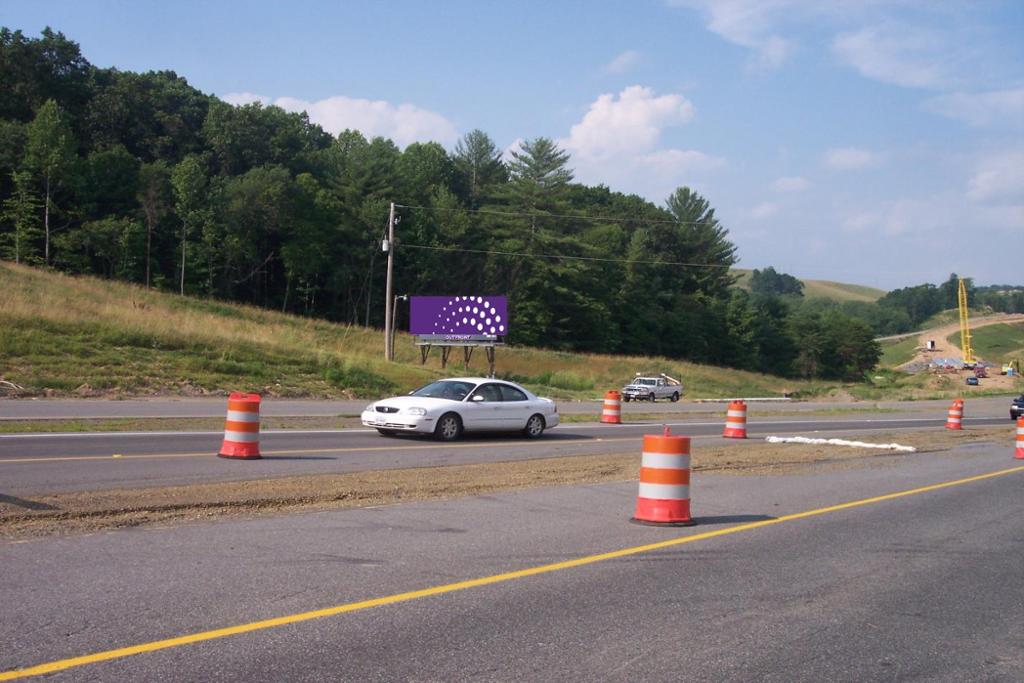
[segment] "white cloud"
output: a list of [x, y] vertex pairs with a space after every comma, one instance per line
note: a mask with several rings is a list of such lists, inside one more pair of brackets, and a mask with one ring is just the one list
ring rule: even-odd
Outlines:
[[776, 68], [782, 65], [793, 52], [793, 44], [778, 34], [775, 29], [780, 17], [798, 9], [803, 3], [799, 0], [669, 0], [670, 5], [699, 10], [705, 17], [708, 29], [732, 43], [751, 49], [757, 54], [753, 66], [765, 68]]
[[967, 197], [975, 202], [1008, 203], [1016, 202], [1024, 204], [1024, 149], [1017, 149], [990, 155], [981, 159], [968, 185]]
[[1000, 122], [1004, 120], [1020, 125], [1024, 120], [1024, 88], [1016, 88], [975, 93], [967, 92], [956, 92], [933, 98], [924, 104], [927, 109], [948, 117], [964, 121], [973, 126], [982, 126]]
[[880, 155], [871, 151], [853, 147], [829, 149], [825, 154], [824, 163], [827, 167], [837, 170], [854, 170], [876, 165], [881, 159]]
[[793, 177], [781, 177], [775, 180], [772, 184], [772, 189], [777, 192], [784, 193], [792, 193], [804, 191], [810, 187], [810, 182], [802, 177], [797, 176]]
[[940, 88], [950, 83], [951, 78], [943, 65], [943, 55], [949, 41], [935, 32], [894, 24], [887, 24], [839, 34], [833, 42], [833, 50], [838, 57], [866, 77], [896, 85], [920, 88]]
[[512, 160], [512, 152], [520, 152], [522, 145], [525, 141], [522, 137], [516, 139], [503, 150], [502, 157], [504, 161], [508, 162]]
[[606, 73], [615, 74], [622, 74], [630, 70], [640, 62], [641, 58], [641, 54], [634, 50], [626, 50], [615, 57], [612, 61], [605, 65], [603, 69]]
[[562, 142], [563, 146], [576, 156], [593, 159], [619, 155], [636, 151], [650, 151], [658, 141], [664, 127], [688, 122], [694, 115], [694, 106], [683, 95], [670, 95], [656, 96], [652, 89], [636, 85], [628, 87], [620, 92], [618, 98], [612, 94], [600, 95], [580, 122], [571, 127], [569, 137]]
[[719, 168], [725, 165], [724, 159], [693, 150], [665, 149], [638, 156], [637, 160], [643, 165], [665, 174], [677, 174], [688, 172], [706, 171]]
[[358, 130], [367, 137], [381, 136], [392, 140], [401, 148], [413, 142], [435, 141], [447, 145], [455, 144], [459, 136], [455, 125], [440, 114], [409, 104], [396, 105], [382, 100], [372, 100], [336, 96], [312, 102], [290, 97], [271, 98], [247, 92], [227, 94], [221, 99], [236, 106], [255, 102], [277, 106], [289, 112], [307, 112], [311, 121], [334, 136], [346, 129]]
[[446, 145], [454, 144], [458, 138], [458, 132], [454, 125], [442, 115], [410, 104], [395, 105], [382, 99], [374, 101], [340, 96], [336, 96], [314, 102], [310, 102], [288, 97], [276, 98], [274, 104], [290, 112], [307, 112], [311, 121], [320, 125], [327, 131], [335, 135], [346, 129], [356, 129], [368, 137], [381, 136], [392, 139], [400, 148], [417, 141], [436, 141]]
[[591, 105], [581, 121], [571, 127], [568, 137], [558, 140], [559, 146], [570, 153], [577, 181], [590, 184], [605, 184], [620, 191], [637, 193], [658, 202], [681, 184], [693, 184], [693, 176], [723, 166], [725, 160], [700, 151], [660, 147], [662, 134], [668, 128], [688, 123], [695, 114], [695, 108], [689, 100], [678, 94], [657, 95], [651, 88], [636, 85], [625, 88], [619, 94], [601, 94]]
[[266, 105], [271, 104], [271, 98], [248, 92], [241, 93], [230, 93], [220, 97], [223, 101], [235, 106], [240, 106], [257, 102]]
[[764, 202], [752, 208], [749, 212], [750, 217], [757, 220], [763, 220], [771, 217], [775, 215], [779, 212], [780, 208], [778, 204], [770, 202]]
[[875, 212], [863, 212], [846, 217], [842, 222], [843, 231], [856, 233], [863, 232], [880, 223], [881, 219], [880, 215]]

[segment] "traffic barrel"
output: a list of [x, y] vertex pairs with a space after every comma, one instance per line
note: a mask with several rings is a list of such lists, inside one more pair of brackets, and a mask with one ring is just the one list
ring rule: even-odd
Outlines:
[[945, 428], [951, 430], [962, 430], [963, 405], [964, 407], [963, 400], [957, 399], [953, 403], [949, 409]]
[[1017, 422], [1015, 458], [1024, 460], [1024, 416], [1018, 418]]
[[747, 438], [746, 425], [746, 416], [747, 408], [745, 402], [740, 400], [730, 402], [727, 412], [727, 417], [723, 436], [727, 438], [738, 438], [743, 439]]
[[229, 396], [223, 443], [219, 453], [219, 457], [239, 459], [260, 459], [259, 444], [260, 417], [259, 419], [260, 395], [254, 394], [234, 392]]
[[602, 413], [600, 422], [610, 424], [621, 424], [621, 397], [620, 392], [613, 390], [605, 393]]
[[689, 489], [690, 477], [690, 437], [671, 435], [667, 426], [663, 435], [644, 435], [638, 494], [635, 516], [630, 520], [640, 524], [662, 526], [691, 526], [697, 523], [691, 518]]

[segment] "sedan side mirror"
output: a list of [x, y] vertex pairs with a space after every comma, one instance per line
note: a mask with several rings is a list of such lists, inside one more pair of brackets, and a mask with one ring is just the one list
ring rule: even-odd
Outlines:
[[474, 402], [482, 402], [486, 399], [485, 398], [482, 394], [477, 394], [473, 396], [471, 400]]

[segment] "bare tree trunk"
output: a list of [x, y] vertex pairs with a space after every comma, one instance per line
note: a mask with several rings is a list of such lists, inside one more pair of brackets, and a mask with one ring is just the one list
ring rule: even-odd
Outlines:
[[50, 205], [50, 179], [49, 174], [47, 174], [46, 181], [46, 193], [44, 215], [45, 241], [44, 252], [44, 261], [45, 265], [49, 265], [50, 237], [50, 227], [49, 223]]
[[183, 221], [182, 236], [182, 260], [181, 265], [180, 288], [180, 294], [184, 296], [184, 283], [186, 259], [186, 243], [187, 225]]
[[150, 288], [151, 280], [150, 265], [151, 267], [151, 248], [152, 226], [152, 222], [149, 216], [147, 214], [147, 232], [146, 255], [146, 272], [145, 279], [146, 289]]

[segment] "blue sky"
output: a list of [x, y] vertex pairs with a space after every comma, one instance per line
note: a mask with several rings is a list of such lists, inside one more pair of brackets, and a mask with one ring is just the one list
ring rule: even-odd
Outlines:
[[738, 247], [741, 268], [773, 267], [804, 278], [827, 279], [890, 288], [943, 280], [953, 271], [984, 284], [1021, 283], [1024, 223], [1024, 3], [1019, 0], [966, 2], [843, 0], [635, 0], [631, 2], [441, 2], [87, 2], [0, 2], [0, 24], [35, 35], [47, 24], [76, 41], [92, 64], [136, 71], [171, 68], [202, 90], [236, 103], [256, 100], [305, 111], [332, 133], [348, 127], [390, 137], [402, 146], [416, 140], [436, 140], [451, 149], [460, 136], [478, 127], [507, 149], [523, 139], [550, 136], [570, 153], [577, 180], [643, 196], [660, 204], [675, 187], [688, 185], [706, 196]]

